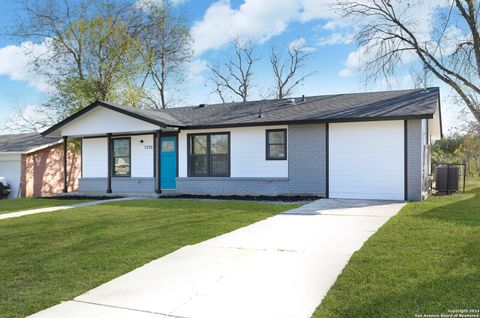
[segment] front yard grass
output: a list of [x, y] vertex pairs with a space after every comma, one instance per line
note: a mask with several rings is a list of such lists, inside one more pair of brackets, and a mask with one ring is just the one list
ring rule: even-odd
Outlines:
[[439, 315], [455, 309], [479, 309], [480, 295], [480, 178], [468, 180], [466, 194], [430, 198], [422, 202], [408, 203], [398, 214], [390, 220], [354, 254], [338, 279], [312, 317], [413, 317], [417, 314]]
[[0, 214], [2, 214], [26, 210], [42, 208], [60, 206], [78, 203], [91, 201], [93, 200], [68, 199], [61, 199], [39, 198], [21, 198], [17, 199], [0, 199]]
[[59, 212], [38, 214], [0, 221], [0, 317], [21, 317], [73, 298], [99, 285], [186, 245], [194, 244], [247, 225], [292, 208], [298, 207], [298, 204], [265, 204], [253, 202], [224, 201], [174, 200], [143, 200], [108, 203], [97, 206], [78, 208]]

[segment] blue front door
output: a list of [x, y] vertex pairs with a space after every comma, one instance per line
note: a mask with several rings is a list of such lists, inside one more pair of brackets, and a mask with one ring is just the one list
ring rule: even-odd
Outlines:
[[176, 189], [177, 161], [177, 137], [161, 137], [160, 141], [161, 155], [160, 165], [161, 167], [161, 189]]

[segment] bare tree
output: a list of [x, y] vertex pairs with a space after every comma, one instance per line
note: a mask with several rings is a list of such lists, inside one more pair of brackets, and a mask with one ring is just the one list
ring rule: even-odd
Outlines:
[[222, 103], [225, 103], [226, 102], [226, 98], [224, 88], [224, 80], [214, 73], [211, 78], [212, 83], [213, 81], [214, 87], [212, 92], [217, 95], [220, 99]]
[[[405, 58], [410, 54], [417, 56], [425, 67], [439, 79], [451, 87], [461, 98], [478, 121], [480, 122], [480, 33], [478, 27], [479, 5], [478, 0], [452, 0], [449, 10], [437, 10], [432, 14], [443, 15], [432, 18], [436, 24], [435, 28], [428, 37], [418, 29], [417, 24], [412, 18], [412, 10], [417, 10], [424, 0], [409, 1], [373, 0], [366, 2], [358, 0], [356, 1], [339, 1], [338, 5], [347, 18], [356, 18], [358, 29], [357, 37], [361, 51], [366, 59], [365, 68], [369, 80], [375, 80], [380, 76], [385, 77], [392, 75], [401, 67]], [[465, 24], [464, 36], [448, 36], [449, 31], [461, 22]]]
[[234, 50], [234, 56], [229, 58], [229, 60], [221, 67], [218, 65], [209, 65], [208, 67], [212, 73], [212, 81], [214, 82], [215, 86], [214, 92], [224, 101], [225, 95], [225, 91], [241, 98], [241, 101], [246, 102], [248, 98], [252, 84], [251, 80], [253, 75], [252, 68], [253, 64], [259, 59], [254, 55], [255, 45], [251, 42], [243, 43], [237, 40], [232, 43]]
[[168, 105], [166, 94], [167, 90], [171, 87], [180, 84], [184, 78], [183, 73], [184, 67], [190, 60], [193, 54], [191, 47], [192, 41], [187, 23], [183, 15], [179, 12], [175, 11], [169, 1], [164, 0], [158, 5], [153, 5], [147, 8], [147, 22], [142, 33], [142, 47], [144, 59], [147, 66], [147, 70], [143, 84], [148, 77], [151, 79], [156, 92], [159, 96], [159, 100], [153, 96], [146, 96], [153, 104], [155, 108], [166, 108]]
[[282, 99], [292, 94], [295, 87], [302, 82], [309, 76], [310, 76], [314, 73], [312, 72], [298, 77], [298, 72], [303, 68], [307, 59], [311, 56], [312, 52], [304, 48], [302, 44], [293, 44], [287, 47], [287, 57], [283, 58], [273, 46], [272, 48], [270, 58], [270, 62], [272, 66], [275, 80], [275, 97], [278, 99]]
[[14, 113], [9, 116], [5, 122], [4, 126], [1, 128], [7, 131], [24, 132], [39, 132], [49, 127], [55, 123], [60, 119], [55, 110], [47, 105], [32, 105], [24, 108], [18, 107], [16, 108]]

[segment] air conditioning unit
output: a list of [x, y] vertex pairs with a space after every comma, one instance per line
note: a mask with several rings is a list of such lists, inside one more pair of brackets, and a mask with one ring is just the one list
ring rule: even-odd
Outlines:
[[459, 191], [460, 168], [456, 165], [450, 165], [446, 164], [448, 165], [443, 165], [436, 167], [435, 174], [436, 175], [435, 180], [435, 188], [437, 192], [448, 194], [455, 193]]

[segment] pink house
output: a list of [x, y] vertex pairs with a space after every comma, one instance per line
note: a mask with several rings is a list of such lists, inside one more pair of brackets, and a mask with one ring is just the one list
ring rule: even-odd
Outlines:
[[74, 143], [69, 144], [67, 148], [64, 148], [62, 139], [55, 137], [44, 137], [37, 133], [26, 133], [28, 134], [0, 135], [0, 176], [7, 178], [11, 188], [10, 198], [25, 197], [37, 197], [50, 196], [63, 191], [65, 186], [64, 165], [64, 157], [66, 153], [67, 160], [66, 162], [67, 168], [66, 184], [68, 191], [76, 191], [78, 187], [78, 181], [81, 171], [81, 160], [80, 151]]

